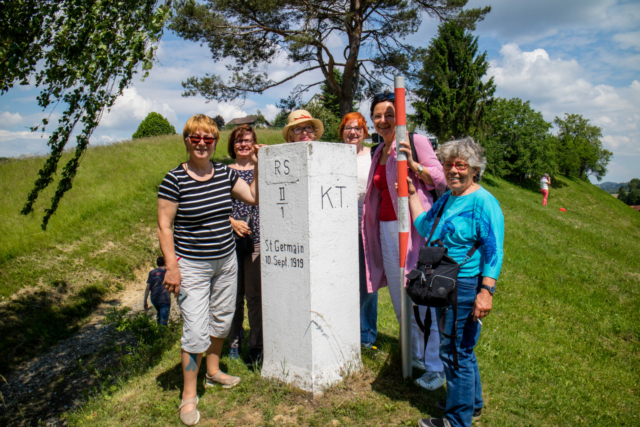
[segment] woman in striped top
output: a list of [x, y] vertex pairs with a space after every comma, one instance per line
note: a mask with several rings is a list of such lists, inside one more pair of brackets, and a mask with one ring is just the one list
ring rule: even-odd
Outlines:
[[[185, 425], [195, 425], [199, 420], [196, 389], [197, 377], [203, 351], [206, 355], [207, 373], [204, 387], [211, 387], [217, 383], [228, 389], [241, 382], [239, 378], [220, 372], [219, 363], [224, 338], [228, 335], [235, 309], [236, 297], [237, 266], [231, 225], [229, 219], [232, 209], [232, 197], [250, 205], [258, 205], [258, 188], [256, 179], [250, 185], [238, 177], [237, 172], [220, 163], [213, 163], [210, 159], [215, 150], [220, 135], [215, 123], [209, 116], [197, 115], [187, 121], [183, 131], [184, 141], [189, 157], [188, 161], [168, 172], [159, 188], [158, 199], [158, 231], [160, 244], [166, 263], [165, 288], [177, 295], [183, 319], [183, 333], [181, 341], [181, 355], [184, 379], [184, 386], [180, 408], [180, 418]], [[254, 146], [251, 158], [257, 174], [257, 154], [258, 146]]]

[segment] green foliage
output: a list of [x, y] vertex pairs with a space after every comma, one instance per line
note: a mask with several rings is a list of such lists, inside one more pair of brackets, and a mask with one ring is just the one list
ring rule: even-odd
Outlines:
[[[321, 103], [323, 107], [331, 112], [335, 117], [342, 117], [340, 110], [340, 100], [338, 95], [331, 85], [326, 82], [321, 85]], [[343, 85], [344, 81], [343, 75], [340, 69], [336, 69], [334, 73], [336, 82], [340, 87]], [[362, 95], [362, 91], [360, 89], [356, 95], [356, 99], [360, 99]], [[357, 111], [355, 100], [352, 104], [351, 111]]]
[[220, 115], [218, 115], [213, 118], [213, 119], [217, 126], [219, 130], [220, 130], [224, 129], [225, 123], [224, 118]]
[[600, 181], [607, 172], [607, 166], [613, 153], [603, 148], [600, 138], [602, 137], [601, 128], [589, 124], [589, 120], [577, 114], [565, 114], [564, 120], [558, 117], [555, 118], [554, 122], [558, 128], [558, 144], [557, 151], [560, 172], [568, 176], [575, 177], [586, 180], [590, 174]]
[[340, 142], [339, 129], [341, 119], [319, 103], [317, 103], [304, 107], [310, 113], [313, 118], [318, 119], [323, 123], [324, 132], [320, 139], [321, 141], [336, 142]]
[[634, 178], [626, 185], [621, 186], [618, 193], [618, 199], [624, 203], [630, 206], [636, 206], [640, 205], [640, 179]]
[[507, 100], [503, 98], [496, 98], [486, 108], [484, 132], [478, 139], [485, 149], [487, 160], [487, 172], [500, 177], [508, 177], [522, 179], [527, 175], [539, 178], [545, 173], [553, 175], [557, 168], [554, 159], [554, 145], [556, 140], [549, 132], [552, 124], [545, 121], [541, 113], [534, 110], [530, 107], [529, 101], [523, 102], [517, 98]]
[[476, 134], [482, 122], [484, 111], [495, 91], [493, 76], [484, 84], [481, 79], [486, 73], [489, 65], [486, 59], [486, 51], [478, 56], [478, 38], [473, 36], [467, 29], [458, 22], [452, 21], [440, 25], [437, 37], [433, 39], [423, 60], [421, 69], [418, 73], [418, 86], [415, 92], [418, 100], [412, 104], [416, 110], [415, 121], [422, 123], [428, 132], [435, 135], [441, 142]]
[[[403, 39], [417, 32], [424, 16], [446, 20], [455, 20], [470, 29], [490, 11], [490, 7], [462, 10], [469, 0], [363, 0], [355, 2], [338, 2], [322, 0], [290, 1], [258, 0], [254, 1], [210, 0], [203, 2], [185, 0], [178, 2], [170, 28], [183, 38], [208, 45], [215, 61], [231, 60], [228, 68], [232, 74], [227, 82], [218, 75], [194, 76], [183, 82], [186, 96], [201, 95], [210, 100], [226, 101], [246, 97], [247, 93], [261, 93], [306, 73], [318, 70], [322, 72], [322, 79], [298, 85], [293, 92], [298, 95], [319, 84], [326, 84], [338, 100], [340, 117], [351, 111], [361, 80], [368, 87], [368, 94], [397, 74], [413, 77], [421, 49], [403, 43]], [[277, 81], [272, 80], [262, 66], [275, 61], [285, 51], [292, 63], [300, 64], [302, 68]], [[337, 59], [325, 41], [334, 37], [348, 40], [347, 46]], [[336, 70], [341, 70], [344, 80], [339, 84]]]
[[[8, 0], [3, 2], [0, 14], [3, 29], [0, 44], [0, 89], [3, 94], [15, 84], [26, 85], [32, 81], [42, 89], [37, 99], [43, 110], [61, 103], [66, 107], [48, 141], [51, 152], [34, 185], [22, 210], [25, 215], [33, 212], [33, 205], [42, 191], [53, 182], [61, 155], [76, 126], [81, 123], [82, 128], [76, 139], [76, 150], [65, 166], [49, 208], [45, 209], [41, 227], [45, 229], [50, 218], [55, 212], [63, 196], [71, 187], [81, 159], [104, 111], [112, 106], [115, 100], [129, 84], [140, 66], [147, 73], [152, 66], [155, 50], [170, 12], [168, 4], [155, 8], [157, 0], [104, 1], [74, 0], [40, 1], [34, 0]], [[33, 130], [45, 129], [49, 121], [45, 118]]]
[[135, 139], [142, 138], [165, 135], [172, 135], [176, 134], [175, 128], [170, 124], [168, 120], [158, 113], [154, 112], [150, 112], [147, 116], [140, 124], [138, 128], [131, 138]]

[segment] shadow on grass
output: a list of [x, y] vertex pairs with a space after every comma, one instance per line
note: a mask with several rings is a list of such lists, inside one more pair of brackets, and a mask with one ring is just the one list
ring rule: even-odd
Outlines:
[[92, 284], [82, 289], [75, 294], [65, 298], [68, 286], [65, 281], [59, 281], [53, 286], [57, 288], [51, 291], [40, 289], [33, 291], [19, 293], [0, 306], [0, 334], [3, 338], [0, 347], [0, 374], [7, 374], [11, 367], [47, 349], [62, 339], [72, 336], [78, 329], [80, 321], [88, 316], [97, 305], [101, 303], [104, 295], [108, 292], [108, 288], [102, 284]]
[[[180, 397], [181, 396], [184, 388], [182, 367], [181, 363], [177, 363], [176, 365], [157, 376], [156, 381], [159, 387], [165, 392], [174, 390], [179, 392]], [[205, 391], [204, 384], [206, 372], [206, 358], [203, 357], [197, 377], [197, 393], [200, 397]], [[228, 368], [224, 362], [220, 362], [220, 368], [223, 372], [227, 372]]]
[[402, 378], [401, 359], [400, 355], [399, 342], [397, 337], [384, 334], [378, 334], [377, 342], [380, 347], [385, 348], [388, 353], [387, 359], [383, 364], [376, 378], [372, 384], [372, 389], [394, 401], [402, 402], [406, 402], [424, 414], [441, 415], [436, 409], [435, 405], [437, 401], [446, 399], [446, 392], [444, 387], [432, 392], [423, 389], [413, 383], [413, 379], [418, 378], [424, 373], [413, 369], [413, 378], [406, 380]]

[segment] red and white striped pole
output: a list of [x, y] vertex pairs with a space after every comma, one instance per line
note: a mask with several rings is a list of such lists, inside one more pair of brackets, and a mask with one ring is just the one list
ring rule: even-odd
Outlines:
[[403, 378], [408, 378], [412, 376], [411, 328], [411, 319], [412, 303], [406, 292], [405, 285], [405, 266], [410, 226], [410, 216], [409, 212], [407, 175], [408, 171], [407, 158], [404, 152], [399, 151], [400, 142], [407, 142], [405, 87], [404, 77], [397, 76], [394, 78], [395, 96], [396, 145], [397, 163], [398, 205], [399, 253], [401, 307], [400, 326], [400, 341]]

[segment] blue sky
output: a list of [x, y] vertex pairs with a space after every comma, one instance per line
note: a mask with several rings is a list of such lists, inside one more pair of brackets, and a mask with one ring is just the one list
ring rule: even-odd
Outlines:
[[[640, 2], [619, 0], [491, 0], [470, 0], [469, 7], [491, 5], [493, 10], [477, 28], [481, 50], [486, 50], [491, 64], [489, 74], [495, 77], [498, 97], [529, 99], [533, 108], [542, 112], [547, 122], [566, 113], [581, 114], [603, 130], [603, 145], [614, 153], [605, 181], [623, 182], [640, 175]], [[151, 111], [156, 111], [168, 118], [179, 132], [188, 118], [195, 113], [220, 114], [227, 120], [253, 113], [259, 108], [268, 119], [277, 115], [276, 103], [298, 83], [316, 81], [319, 75], [302, 75], [288, 84], [248, 98], [244, 103], [208, 103], [201, 97], [182, 98], [182, 81], [191, 75], [201, 76], [207, 73], [227, 74], [223, 63], [213, 63], [207, 48], [191, 42], [184, 41], [167, 31], [161, 43], [157, 62], [146, 81], [135, 78], [131, 86], [104, 117], [91, 143], [99, 144], [130, 138], [140, 121]], [[61, 111], [42, 112], [36, 104], [37, 88], [28, 86], [15, 88], [0, 98], [0, 157], [12, 157], [25, 154], [46, 153], [46, 139], [41, 138], [41, 133], [32, 134], [28, 128], [38, 123], [44, 115], [50, 115], [53, 123]], [[437, 22], [426, 17], [419, 32], [407, 40], [415, 45], [427, 45], [437, 30]], [[299, 68], [284, 57], [269, 67], [270, 76], [276, 80]], [[331, 48], [342, 51], [343, 41], [337, 37], [331, 41]]]

